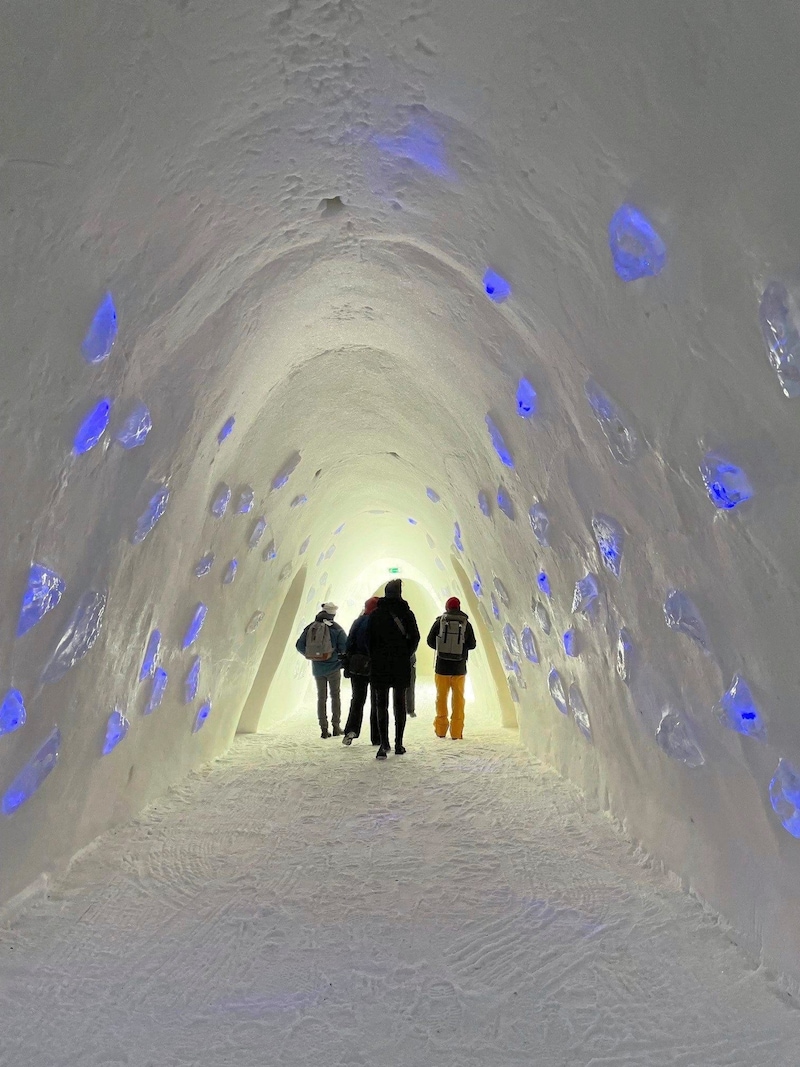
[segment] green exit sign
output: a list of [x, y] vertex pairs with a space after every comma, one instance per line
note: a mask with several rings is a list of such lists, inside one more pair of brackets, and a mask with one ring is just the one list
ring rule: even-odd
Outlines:
[[388, 569], [390, 574], [396, 574], [400, 573], [400, 567], [391, 567]]

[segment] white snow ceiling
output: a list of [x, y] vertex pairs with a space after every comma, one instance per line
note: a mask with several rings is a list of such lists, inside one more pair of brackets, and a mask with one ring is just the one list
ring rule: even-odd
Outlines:
[[[2, 88], [3, 558], [0, 900], [12, 897], [230, 743], [236, 728], [261, 729], [302, 702], [306, 665], [278, 653], [325, 595], [340, 601], [345, 624], [394, 564], [428, 593], [432, 613], [446, 591], [458, 592], [479, 624], [497, 724], [518, 718], [523, 743], [578, 784], [783, 970], [798, 969], [800, 842], [794, 840], [800, 749], [797, 682], [800, 401], [784, 394], [759, 330], [759, 299], [773, 279], [768, 321], [780, 331], [800, 258], [796, 53], [800, 11], [794, 0], [767, 5], [655, 0], [174, 0], [56, 5], [14, 0], [5, 6], [0, 46]], [[666, 266], [628, 283], [613, 268], [607, 225], [621, 204], [635, 205], [666, 245]], [[602, 561], [591, 522], [606, 515], [624, 538], [619, 578]], [[113, 348], [101, 317], [89, 327], [107, 292], [119, 316]], [[573, 614], [574, 586], [593, 573], [599, 595]], [[537, 503], [549, 518], [548, 547], [536, 538], [528, 513]], [[794, 338], [774, 342], [790, 393]], [[502, 303], [484, 292], [488, 268], [512, 286]], [[521, 377], [537, 392], [532, 417], [517, 414]], [[209, 608], [199, 637], [181, 648], [198, 604]], [[152, 670], [142, 662], [153, 629], [162, 635]], [[487, 414], [503, 441], [513, 468], [494, 450]], [[196, 696], [184, 690], [196, 655], [201, 659]], [[210, 510], [224, 488], [233, 492], [222, 518]], [[164, 676], [169, 678], [160, 706], [144, 714]], [[573, 628], [578, 656], [565, 655], [563, 633]], [[619, 628], [627, 644], [622, 678], [617, 669]], [[267, 704], [246, 700], [258, 675]], [[216, 559], [202, 578], [194, 570], [208, 552]]]

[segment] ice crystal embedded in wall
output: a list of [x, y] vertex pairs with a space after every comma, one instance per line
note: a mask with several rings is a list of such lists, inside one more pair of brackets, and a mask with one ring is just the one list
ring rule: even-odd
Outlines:
[[763, 740], [765, 736], [765, 728], [749, 686], [741, 675], [736, 674], [729, 689], [725, 692], [715, 710], [720, 721], [723, 725], [743, 735]]
[[115, 434], [115, 440], [127, 450], [131, 450], [144, 444], [147, 437], [152, 428], [152, 422], [149, 408], [143, 403], [138, 403], [132, 408]]
[[117, 313], [111, 293], [107, 293], [97, 308], [81, 347], [84, 359], [91, 364], [96, 364], [105, 360], [110, 354], [116, 339], [118, 330]]
[[11, 688], [6, 693], [0, 706], [0, 735], [11, 734], [26, 723], [26, 710], [22, 693], [17, 689]]
[[770, 784], [770, 799], [773, 809], [778, 816], [784, 828], [795, 838], [800, 838], [800, 773], [787, 760], [782, 758], [779, 762], [776, 772]]
[[434, 561], [436, 566], [440, 571], [444, 571], [445, 567], [441, 559], [437, 556]]
[[506, 647], [501, 647], [500, 652], [504, 667], [508, 672], [513, 671], [514, 662]]
[[669, 709], [665, 709], [656, 733], [657, 742], [664, 752], [671, 758], [683, 763], [687, 766], [693, 768], [705, 764], [705, 758], [694, 736], [693, 731], [685, 715]]
[[616, 650], [616, 669], [619, 676], [623, 682], [627, 684], [631, 681], [634, 651], [632, 639], [627, 629], [623, 627], [619, 629]]
[[666, 623], [669, 628], [686, 635], [693, 639], [703, 650], [706, 654], [710, 653], [710, 642], [707, 630], [696, 606], [686, 593], [678, 590], [669, 590], [666, 596], [663, 609]]
[[585, 385], [585, 393], [591, 409], [605, 436], [609, 449], [616, 460], [624, 465], [636, 460], [642, 452], [638, 436], [629, 420], [605, 392], [590, 378]]
[[56, 572], [38, 563], [32, 563], [29, 570], [27, 586], [22, 598], [16, 633], [19, 638], [35, 626], [46, 614], [57, 606], [66, 588], [65, 582]]
[[154, 674], [160, 649], [161, 635], [159, 629], [154, 629], [150, 634], [144, 655], [140, 671], [139, 678], [140, 682]]
[[110, 715], [107, 723], [104, 742], [102, 750], [103, 755], [109, 754], [124, 738], [127, 734], [129, 729], [129, 720], [116, 708]]
[[574, 658], [578, 657], [579, 653], [579, 643], [577, 631], [572, 627], [564, 633], [562, 638], [564, 650], [567, 656]]
[[766, 344], [770, 363], [775, 371], [785, 397], [794, 398], [800, 396], [800, 317], [797, 300], [782, 282], [774, 280], [768, 283], [761, 298], [759, 315], [762, 333]]
[[529, 510], [529, 514], [530, 524], [535, 537], [541, 546], [546, 548], [550, 546], [549, 535], [550, 522], [549, 517], [543, 506], [539, 503], [535, 503]]
[[444, 142], [438, 132], [430, 126], [413, 123], [405, 128], [403, 133], [395, 135], [375, 134], [371, 140], [380, 151], [391, 157], [409, 161], [438, 177], [449, 178], [453, 176], [446, 162]]
[[238, 561], [235, 559], [231, 559], [228, 564], [222, 579], [222, 584], [227, 585], [232, 584], [235, 578], [238, 567]]
[[521, 651], [520, 642], [516, 631], [510, 624], [506, 624], [503, 631], [503, 635], [506, 646], [510, 655], [516, 658], [521, 655]]
[[304, 493], [299, 495], [295, 496], [291, 502], [290, 507], [295, 508], [302, 506], [308, 501], [308, 497]]
[[195, 656], [192, 661], [185, 677], [183, 702], [188, 705], [193, 702], [196, 696], [199, 684], [201, 665], [201, 660], [199, 656]]
[[215, 560], [215, 554], [212, 552], [207, 552], [197, 563], [194, 569], [194, 573], [197, 578], [204, 576], [209, 573]]
[[510, 605], [510, 597], [506, 588], [502, 581], [495, 576], [493, 580], [494, 587], [501, 602], [507, 607]]
[[491, 516], [491, 506], [487, 494], [481, 490], [478, 494], [478, 501], [479, 507], [484, 516], [489, 517]]
[[107, 600], [107, 593], [93, 590], [85, 592], [78, 602], [59, 642], [42, 674], [42, 683], [56, 683], [80, 660], [89, 652], [99, 637]]
[[441, 499], [439, 495], [435, 490], [430, 487], [427, 487], [426, 494], [431, 502], [435, 503], [439, 503]]
[[163, 485], [153, 496], [148, 503], [147, 507], [138, 520], [131, 539], [134, 545], [142, 543], [153, 529], [165, 512], [169, 499], [169, 489]]
[[562, 680], [560, 675], [556, 668], [551, 668], [548, 677], [548, 687], [552, 698], [558, 709], [562, 714], [567, 715], [568, 711], [567, 700]]
[[273, 491], [277, 491], [283, 488], [288, 482], [294, 471], [300, 462], [301, 458], [300, 453], [294, 453], [287, 461], [273, 479], [271, 487]]
[[414, 518], [409, 516], [407, 520], [409, 524], [414, 526], [418, 525], [418, 521]]
[[485, 421], [493, 447], [498, 457], [503, 465], [513, 469], [515, 465], [513, 457], [499, 429], [494, 422], [488, 413], [485, 417]]
[[482, 581], [478, 571], [475, 569], [473, 582], [472, 585], [473, 590], [478, 597], [482, 596], [483, 592]]
[[552, 596], [551, 588], [549, 578], [545, 571], [540, 571], [537, 577], [537, 586], [542, 593], [549, 598]]
[[538, 653], [535, 642], [535, 638], [529, 626], [525, 626], [522, 631], [521, 638], [522, 650], [527, 660], [537, 665], [539, 661]]
[[325, 559], [328, 560], [333, 556], [336, 551], [336, 545], [331, 545], [327, 550], [325, 554]]
[[308, 548], [311, 540], [310, 536], [303, 541], [298, 550], [298, 555], [304, 555]]
[[239, 499], [236, 508], [236, 514], [247, 514], [253, 509], [255, 492], [252, 487], [247, 484], [240, 492]]
[[453, 543], [458, 552], [463, 553], [464, 549], [462, 538], [460, 525], [457, 521], [454, 525], [454, 536]]
[[248, 548], [251, 550], [255, 548], [260, 543], [267, 526], [267, 519], [262, 515], [256, 522], [252, 532], [248, 541]]
[[499, 303], [505, 301], [511, 294], [511, 286], [509, 282], [494, 270], [490, 268], [486, 270], [483, 279], [484, 291], [489, 298], [495, 302]]
[[494, 593], [490, 593], [490, 599], [491, 605], [493, 616], [494, 614], [495, 619], [500, 619], [500, 610], [498, 602], [496, 597]]
[[500, 509], [512, 522], [515, 518], [515, 511], [513, 502], [505, 489], [502, 485], [498, 488], [497, 497], [497, 502]]
[[229, 504], [231, 497], [231, 489], [227, 484], [222, 483], [213, 498], [210, 507], [211, 514], [217, 518], [223, 517]]
[[249, 635], [255, 632], [258, 627], [259, 627], [265, 616], [264, 612], [260, 611], [256, 611], [251, 617], [246, 627], [245, 633]]
[[594, 515], [591, 521], [592, 531], [600, 554], [601, 560], [605, 567], [619, 579], [620, 575], [625, 536], [622, 527], [613, 519], [605, 515]]
[[572, 605], [572, 613], [578, 613], [585, 614], [591, 610], [596, 602], [599, 595], [599, 590], [596, 578], [592, 573], [587, 573], [583, 578], [576, 582]]
[[207, 616], [208, 608], [203, 602], [199, 602], [196, 607], [189, 625], [183, 639], [182, 646], [184, 650], [188, 649], [194, 642], [197, 638], [201, 630]]
[[623, 281], [628, 282], [644, 277], [658, 275], [666, 264], [666, 247], [662, 239], [645, 215], [639, 209], [626, 202], [615, 213], [609, 222], [608, 233], [609, 246], [615, 271]]
[[549, 635], [551, 631], [551, 622], [549, 613], [543, 604], [539, 602], [535, 602], [533, 609], [536, 620], [542, 631], [545, 635]]
[[520, 698], [517, 686], [517, 680], [515, 676], [511, 675], [507, 677], [507, 681], [510, 695], [513, 703], [518, 704], [520, 703]]
[[193, 727], [193, 733], [197, 733], [203, 726], [210, 715], [212, 707], [210, 699], [209, 701], [204, 702], [198, 710]]
[[262, 555], [262, 559], [266, 562], [276, 559], [277, 552], [274, 540], [271, 540], [264, 549]]
[[715, 452], [708, 452], [700, 466], [701, 475], [710, 499], [718, 509], [731, 509], [753, 497], [754, 492], [746, 474], [738, 467]]
[[223, 425], [217, 435], [218, 443], [221, 444], [233, 431], [235, 424], [235, 416], [230, 416]]
[[517, 413], [523, 418], [527, 419], [532, 417], [536, 411], [537, 395], [535, 389], [527, 379], [522, 378], [519, 382], [516, 394]]
[[76, 431], [73, 448], [76, 455], [81, 455], [86, 453], [96, 446], [105, 433], [109, 423], [112, 401], [108, 398], [102, 398], [95, 405], [84, 417]]
[[575, 722], [587, 740], [591, 741], [592, 737], [591, 724], [587, 710], [578, 686], [573, 682], [569, 687], [568, 695], [569, 697], [569, 706]]
[[6, 791], [2, 800], [2, 811], [7, 816], [11, 815], [27, 801], [39, 788], [55, 767], [58, 761], [61, 738], [59, 728], [55, 727], [40, 748], [18, 774]]
[[159, 707], [162, 702], [168, 682], [168, 676], [167, 671], [160, 667], [156, 667], [154, 672], [150, 696], [145, 708], [144, 714], [149, 715]]

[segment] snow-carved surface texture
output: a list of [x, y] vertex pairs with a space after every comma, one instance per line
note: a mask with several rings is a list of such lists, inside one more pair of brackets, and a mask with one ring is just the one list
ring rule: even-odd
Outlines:
[[699, 767], [705, 763], [705, 758], [694, 735], [694, 730], [685, 712], [679, 712], [675, 710], [665, 709], [662, 715], [656, 734], [658, 744], [669, 757], [682, 763], [691, 768]]
[[782, 391], [786, 397], [793, 398], [800, 396], [800, 315], [796, 293], [779, 280], [771, 280], [765, 288], [760, 304], [760, 323], [770, 362], [778, 378]]
[[540, 546], [545, 548], [550, 546], [550, 520], [547, 512], [541, 503], [535, 503], [529, 510], [529, 519], [532, 530]]
[[552, 625], [550, 616], [545, 606], [540, 602], [534, 603], [534, 616], [540, 628], [545, 635], [551, 634]]
[[564, 715], [568, 715], [568, 704], [563, 682], [560, 674], [556, 668], [551, 668], [547, 678], [548, 686], [551, 696], [559, 711]]
[[89, 652], [96, 642], [100, 634], [107, 601], [107, 594], [103, 591], [90, 590], [83, 594], [76, 606], [60, 640], [42, 674], [42, 683], [56, 683], [78, 662]]
[[591, 725], [587, 709], [584, 702], [580, 690], [576, 684], [572, 683], [569, 688], [569, 706], [576, 724], [586, 739], [592, 741], [592, 736]]
[[17, 628], [17, 637], [21, 637], [36, 625], [46, 614], [57, 606], [66, 588], [65, 582], [56, 572], [45, 566], [37, 563], [32, 563], [29, 570], [27, 586], [22, 598]]
[[151, 498], [145, 510], [138, 520], [131, 539], [132, 543], [136, 545], [142, 543], [153, 529], [166, 511], [170, 494], [167, 486], [162, 486]]
[[618, 632], [616, 651], [616, 669], [619, 676], [624, 683], [629, 684], [632, 678], [634, 654], [635, 655], [633, 641], [630, 633], [625, 627], [621, 627]]
[[674, 631], [684, 634], [689, 637], [701, 647], [706, 654], [710, 653], [710, 640], [706, 626], [695, 604], [685, 592], [678, 590], [669, 590], [666, 596], [664, 604], [664, 615], [667, 626]]
[[265, 617], [265, 613], [261, 611], [255, 611], [251, 617], [246, 627], [246, 632], [248, 635], [254, 633], [258, 628]]
[[597, 383], [590, 379], [585, 386], [585, 393], [592, 412], [600, 426], [612, 455], [621, 464], [633, 463], [640, 455], [642, 451], [641, 443], [629, 417], [618, 407], [610, 397]]
[[61, 742], [60, 730], [56, 726], [41, 746], [16, 776], [3, 795], [2, 810], [4, 815], [10, 816], [28, 801], [54, 769], [58, 761]]

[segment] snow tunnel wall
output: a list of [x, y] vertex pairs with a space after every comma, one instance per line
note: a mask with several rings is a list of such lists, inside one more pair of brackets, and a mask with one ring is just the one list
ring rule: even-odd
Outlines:
[[[631, 834], [716, 907], [783, 972], [797, 972], [800, 900], [798, 679], [798, 414], [795, 385], [800, 346], [784, 305], [800, 260], [794, 55], [800, 17], [794, 0], [761, 6], [717, 2], [356, 0], [86, 2], [77, 10], [19, 0], [5, 5], [0, 45], [3, 97], [3, 415], [0, 787], [0, 899], [7, 900], [231, 742], [289, 589], [298, 599], [296, 626], [328, 594], [356, 611], [371, 560], [398, 559], [436, 594], [467, 592], [495, 646], [483, 674], [509, 677], [499, 703], [516, 709], [524, 742], [618, 816]], [[610, 257], [608, 223], [624, 203], [641, 211], [621, 218], [619, 271], [650, 276], [623, 282]], [[773, 278], [768, 309], [780, 382], [759, 332], [759, 298]]]

